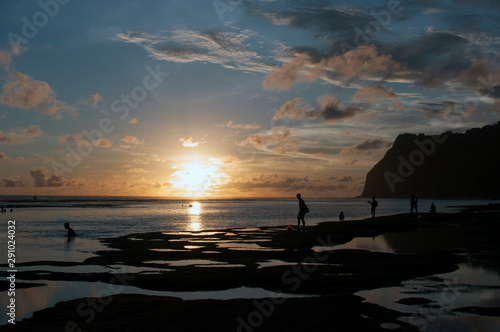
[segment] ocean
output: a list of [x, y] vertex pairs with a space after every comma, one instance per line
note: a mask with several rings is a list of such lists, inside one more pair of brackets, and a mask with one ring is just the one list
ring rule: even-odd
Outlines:
[[[9, 206], [6, 213], [0, 214], [1, 222], [0, 231], [2, 252], [7, 253], [7, 224], [9, 220], [16, 220], [16, 263], [39, 261], [59, 261], [80, 262], [89, 257], [93, 256], [96, 251], [106, 249], [101, 243], [100, 238], [123, 236], [134, 233], [174, 231], [196, 231], [220, 229], [297, 225], [298, 199], [195, 200], [171, 200], [137, 197], [38, 197], [36, 202], [30, 197], [2, 196], [0, 200], [0, 206]], [[338, 221], [338, 214], [343, 210], [346, 220], [360, 219], [370, 217], [370, 206], [366, 199], [356, 198], [334, 199], [309, 199], [303, 197], [311, 212], [306, 215], [306, 226], [311, 226], [324, 221]], [[432, 202], [436, 205], [438, 212], [450, 212], [457, 210], [456, 206], [486, 204], [492, 202], [484, 200], [419, 200], [419, 208], [420, 212], [427, 212]], [[377, 215], [388, 215], [409, 212], [409, 199], [378, 199]], [[69, 222], [71, 226], [79, 236], [68, 244], [66, 240], [64, 222]], [[0, 255], [0, 264], [7, 264], [7, 254]]]

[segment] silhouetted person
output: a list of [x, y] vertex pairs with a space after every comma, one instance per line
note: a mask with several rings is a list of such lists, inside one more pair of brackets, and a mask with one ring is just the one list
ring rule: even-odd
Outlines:
[[302, 219], [303, 229], [305, 232], [305, 219], [304, 221], [305, 214], [309, 212], [309, 210], [307, 206], [301, 197], [301, 195], [299, 192], [296, 196], [299, 201], [299, 210], [297, 218], [298, 222], [298, 230], [300, 230], [300, 222]]
[[414, 199], [414, 203], [415, 213], [418, 214], [418, 197], [415, 197]]
[[410, 200], [410, 213], [412, 214], [415, 208], [415, 197], [413, 194]]
[[432, 203], [430, 209], [430, 213], [432, 214], [436, 214], [437, 212], [436, 213], [436, 208], [434, 203]]
[[77, 236], [76, 232], [70, 227], [69, 228], [69, 224], [67, 221], [64, 225], [64, 228], [67, 229], [68, 233], [67, 231], [67, 238], [69, 242], [70, 240], [70, 239]]
[[341, 211], [339, 215], [339, 220], [342, 221], [346, 218], [345, 217], [343, 211]]
[[369, 201], [367, 202], [371, 204], [371, 213], [373, 219], [375, 216], [376, 207], [378, 206], [378, 202], [376, 200], [374, 196], [372, 199], [372, 201]]

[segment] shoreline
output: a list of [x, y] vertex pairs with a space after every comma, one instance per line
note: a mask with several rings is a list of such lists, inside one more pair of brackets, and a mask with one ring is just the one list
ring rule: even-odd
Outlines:
[[[219, 315], [212, 310], [214, 306], [229, 313], [215, 322], [214, 330], [234, 330], [245, 325], [236, 318], [248, 319], [251, 313], [258, 312], [255, 303], [266, 303], [269, 311], [273, 304], [273, 314], [265, 318], [258, 328], [246, 321], [251, 330], [265, 331], [287, 326], [288, 330], [302, 330], [310, 325], [310, 317], [323, 324], [335, 324], [341, 330], [349, 330], [353, 325], [370, 330], [384, 330], [383, 323], [398, 325], [400, 330], [409, 331], [416, 330], [414, 326], [397, 319], [408, 315], [365, 302], [353, 293], [363, 290], [395, 286], [409, 279], [455, 271], [460, 263], [466, 261], [499, 270], [500, 249], [495, 236], [500, 228], [499, 212], [482, 212], [476, 208], [470, 211], [435, 215], [423, 214], [419, 218], [406, 214], [340, 222], [336, 221], [324, 222], [308, 227], [306, 231], [287, 231], [282, 227], [263, 227], [252, 229], [233, 229], [192, 232], [167, 232], [137, 233], [104, 240], [110, 250], [105, 250], [79, 264], [67, 263], [73, 266], [86, 265], [105, 266], [115, 264], [140, 268], [165, 269], [164, 273], [92, 273], [88, 274], [52, 272], [43, 276], [45, 280], [104, 282], [111, 286], [111, 280], [125, 280], [128, 285], [156, 291], [202, 291], [221, 290], [242, 287], [257, 287], [273, 292], [309, 294], [314, 297], [273, 300], [232, 299], [228, 300], [184, 300], [146, 295], [113, 294], [93, 323], [86, 323], [85, 318], [77, 314], [76, 308], [84, 299], [75, 299], [35, 313], [34, 317], [16, 323], [15, 329], [21, 331], [47, 324], [47, 330], [65, 329], [64, 322], [74, 321], [86, 331], [98, 330], [106, 326], [111, 329], [133, 326], [136, 317], [117, 321], [122, 307], [134, 307], [143, 320], [157, 326], [169, 325], [175, 330], [183, 330], [183, 326], [204, 326], [206, 321], [194, 323], [190, 307], [195, 306], [208, 315]], [[410, 240], [425, 244], [419, 253], [404, 253], [404, 247], [394, 239], [393, 245], [400, 246], [400, 253], [387, 253], [348, 249], [333, 250], [332, 246], [346, 243], [355, 238], [375, 237], [387, 233], [405, 235], [405, 245], [411, 246]], [[160, 321], [153, 313], [141, 310], [155, 302], [166, 310], [175, 310], [182, 319], [178, 321], [167, 317]], [[20, 272], [18, 278], [35, 282], [41, 279], [37, 272]], [[297, 320], [297, 311], [309, 318], [302, 322]], [[52, 262], [30, 262], [19, 266], [39, 265]], [[14, 331], [12, 326], [0, 326], [0, 331]], [[429, 238], [422, 242], [422, 234], [436, 237], [435, 241]], [[371, 319], [364, 318], [356, 312], [365, 312]], [[56, 313], [64, 318], [54, 320]], [[446, 241], [438, 239], [446, 234]], [[262, 268], [263, 261], [270, 263]]]

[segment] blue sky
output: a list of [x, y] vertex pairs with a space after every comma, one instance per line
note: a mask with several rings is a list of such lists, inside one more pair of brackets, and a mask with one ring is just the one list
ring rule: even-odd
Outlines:
[[2, 168], [0, 187], [1, 194], [56, 195], [158, 195], [168, 197], [232, 197], [293, 196], [300, 191], [307, 197], [349, 197], [361, 194], [366, 173], [385, 153], [399, 133], [435, 134], [450, 130], [458, 132], [499, 121], [499, 4], [494, 1], [269, 1], [119, 1], [40, 0], [0, 2], [0, 164]]

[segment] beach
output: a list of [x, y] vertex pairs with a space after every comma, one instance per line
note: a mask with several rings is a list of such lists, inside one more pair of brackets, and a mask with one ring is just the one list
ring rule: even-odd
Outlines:
[[[500, 246], [497, 237], [500, 230], [500, 213], [498, 205], [465, 209], [462, 213], [418, 214], [401, 214], [340, 222], [324, 222], [307, 227], [306, 231], [286, 231], [286, 225], [280, 226], [210, 230], [137, 233], [103, 239], [106, 249], [80, 262], [34, 262], [21, 264], [26, 270], [17, 273], [18, 288], [28, 290], [40, 283], [87, 283], [103, 285], [92, 297], [74, 298], [34, 313], [33, 317], [0, 327], [0, 331], [102, 331], [106, 330], [245, 331], [297, 331], [302, 330], [329, 331], [384, 331], [435, 331], [447, 327], [453, 330], [481, 331], [498, 329], [500, 325], [500, 290], [498, 285]], [[480, 269], [485, 277], [477, 282], [474, 277]], [[2, 290], [9, 286], [3, 281]]]

